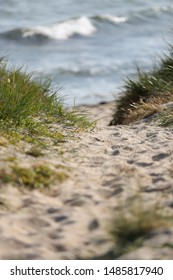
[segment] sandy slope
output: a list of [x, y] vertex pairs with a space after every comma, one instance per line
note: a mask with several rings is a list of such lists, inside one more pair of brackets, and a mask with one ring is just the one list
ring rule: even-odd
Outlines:
[[[76, 134], [76, 138], [61, 145], [65, 155], [60, 157], [54, 146], [50, 147], [45, 156], [40, 159], [35, 159], [23, 155], [13, 147], [2, 147], [0, 155], [3, 163], [4, 156], [14, 154], [19, 158], [21, 164], [30, 164], [34, 161], [39, 161], [53, 165], [62, 163], [71, 168], [68, 180], [61, 184], [59, 183], [54, 186], [55, 191], [53, 195], [37, 191], [22, 191], [11, 185], [1, 186], [0, 193], [0, 259], [77, 259], [101, 257], [110, 257], [114, 244], [109, 233], [113, 217], [119, 214], [120, 209], [129, 210], [134, 201], [130, 202], [132, 197], [140, 198], [141, 207], [149, 208], [153, 203], [163, 207], [162, 211], [167, 215], [173, 215], [173, 130], [166, 128], [157, 127], [153, 124], [149, 125], [143, 122], [129, 126], [108, 126], [113, 111], [114, 103], [107, 104], [90, 107], [88, 113], [98, 120], [96, 128], [89, 132]], [[164, 227], [154, 231], [139, 248], [120, 257], [132, 259], [173, 259], [173, 229], [170, 225], [169, 229]]]

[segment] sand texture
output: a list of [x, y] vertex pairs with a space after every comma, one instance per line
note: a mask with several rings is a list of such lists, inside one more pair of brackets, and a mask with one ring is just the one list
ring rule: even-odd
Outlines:
[[[44, 155], [38, 158], [33, 157], [21, 152], [16, 145], [0, 146], [0, 164], [1, 172], [8, 164], [5, 159], [15, 155], [20, 165], [27, 166], [41, 162], [52, 167], [63, 164], [63, 168], [69, 177], [61, 183], [57, 181], [52, 187], [52, 191], [29, 190], [21, 187], [16, 187], [11, 183], [5, 184], [1, 182], [0, 193], [0, 259], [80, 259], [111, 258], [112, 251], [116, 252], [116, 245], [110, 234], [113, 218], [123, 211], [128, 211], [138, 200], [141, 207], [148, 208], [155, 206], [161, 207], [163, 213], [167, 216], [173, 215], [173, 129], [157, 127], [154, 123], [148, 124], [144, 121], [127, 126], [108, 126], [114, 107], [113, 103], [88, 107], [89, 115], [98, 120], [95, 128], [88, 132], [78, 132], [73, 139], [61, 144], [62, 154], [59, 153], [59, 147], [51, 146], [46, 150]], [[152, 231], [140, 246], [123, 254], [117, 258], [126, 259], [173, 259], [173, 227], [163, 226]]]

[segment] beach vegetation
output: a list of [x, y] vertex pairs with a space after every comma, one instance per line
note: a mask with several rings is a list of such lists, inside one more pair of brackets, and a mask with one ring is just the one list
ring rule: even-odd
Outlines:
[[44, 79], [34, 79], [32, 75], [27, 73], [20, 68], [13, 67], [8, 70], [7, 62], [3, 57], [0, 60], [0, 130], [2, 138], [1, 139], [1, 145], [5, 145], [3, 138], [7, 139], [10, 143], [15, 144], [22, 140], [26, 141], [30, 143], [37, 144], [44, 142], [45, 138], [50, 138], [55, 143], [64, 142], [67, 136], [68, 138], [71, 131], [85, 130], [92, 127], [93, 123], [88, 120], [85, 110], [81, 111], [74, 109], [69, 110], [65, 105], [60, 95], [60, 88], [53, 92], [50, 80]]
[[6, 158], [5, 159], [6, 162], [16, 162], [17, 161], [17, 157], [12, 155], [10, 156], [9, 156]]
[[141, 247], [144, 241], [149, 237], [151, 232], [160, 228], [167, 227], [171, 222], [172, 218], [168, 216], [166, 217], [161, 214], [161, 210], [158, 205], [152, 205], [145, 207], [143, 203], [138, 201], [137, 203], [133, 201], [133, 204], [126, 209], [120, 210], [113, 219], [113, 221], [110, 232], [113, 240], [115, 244], [115, 256], [117, 257], [123, 254], [134, 250], [138, 247]]
[[9, 206], [6, 200], [5, 199], [0, 197], [0, 210], [9, 210]]
[[158, 115], [157, 120], [159, 125], [165, 127], [172, 127], [173, 125], [173, 106], [164, 110]]
[[19, 165], [15, 164], [10, 166], [10, 170], [5, 169], [1, 169], [0, 172], [0, 178], [1, 182], [6, 183], [4, 184], [10, 183], [14, 186], [25, 187], [32, 190], [33, 189], [41, 189], [48, 188], [53, 184], [57, 182], [61, 183], [68, 178], [68, 175], [64, 172], [52, 168], [47, 165], [43, 164], [36, 164], [29, 167], [22, 167]]
[[7, 146], [8, 144], [7, 138], [6, 140], [4, 137], [0, 136], [0, 146]]
[[59, 169], [70, 171], [74, 170], [73, 169], [72, 167], [62, 164], [56, 164], [55, 167]]
[[26, 152], [27, 155], [32, 156], [37, 158], [38, 157], [43, 156], [43, 154], [42, 149], [38, 146], [34, 146], [32, 147], [28, 150]]
[[[151, 71], [149, 72], [142, 71], [138, 67], [134, 78], [127, 78], [125, 82], [124, 89], [124, 93], [120, 95], [116, 101], [116, 105], [115, 112], [111, 121], [109, 125], [128, 124], [134, 122], [152, 115], [153, 114], [162, 112], [162, 105], [173, 101], [173, 47], [169, 47], [169, 54], [164, 56], [163, 58], [159, 58], [159, 63], [155, 63]], [[170, 122], [164, 122], [166, 123], [170, 124]]]

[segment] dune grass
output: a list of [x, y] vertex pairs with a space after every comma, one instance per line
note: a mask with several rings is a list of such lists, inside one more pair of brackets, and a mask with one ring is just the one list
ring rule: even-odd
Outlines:
[[[0, 129], [1, 135], [17, 141], [21, 140], [31, 141], [39, 137], [49, 137], [58, 141], [64, 141], [64, 129], [70, 127], [74, 130], [81, 129], [85, 129], [92, 126], [92, 124], [87, 118], [85, 112], [80, 112], [76, 110], [68, 110], [65, 106], [59, 94], [59, 90], [52, 92], [51, 87], [51, 82], [46, 80], [42, 81], [35, 81], [30, 73], [23, 72], [21, 68], [16, 68], [8, 69], [6, 61], [2, 58], [0, 60]], [[62, 130], [53, 129], [51, 124], [58, 124], [62, 126]]]
[[162, 111], [157, 118], [157, 120], [160, 126], [167, 127], [172, 127], [173, 125], [173, 107], [171, 108], [169, 108]]
[[124, 92], [116, 101], [116, 107], [114, 115], [110, 125], [124, 124], [128, 124], [141, 119], [141, 118], [146, 117], [153, 114], [153, 113], [162, 111], [162, 104], [167, 103], [173, 101], [173, 47], [170, 47], [169, 54], [165, 56], [159, 60], [160, 62], [158, 66], [154, 65], [152, 70], [148, 73], [143, 71], [138, 68], [134, 79], [129, 78], [125, 81]]
[[113, 219], [111, 230], [110, 230], [112, 238], [115, 243], [115, 253], [116, 257], [128, 252], [134, 250], [138, 247], [142, 246], [143, 242], [148, 238], [150, 233], [154, 230], [161, 228], [167, 227], [168, 225], [172, 224], [172, 217], [166, 217], [160, 214], [162, 209], [158, 205], [158, 204], [147, 206], [138, 198], [136, 202], [135, 198], [134, 198], [131, 205], [126, 209], [122, 210], [118, 213], [116, 215]]
[[48, 188], [53, 184], [58, 182], [61, 183], [68, 178], [68, 175], [64, 172], [60, 171], [56, 169], [53, 169], [47, 165], [43, 164], [36, 164], [32, 166], [28, 167], [21, 167], [20, 165], [14, 164], [10, 166], [10, 171], [3, 169], [0, 170], [0, 178], [1, 182], [6, 183], [4, 184], [10, 183], [14, 186], [25, 187], [31, 190], [38, 189], [43, 189]]
[[[65, 171], [61, 168], [48, 166], [49, 164], [40, 163], [36, 164], [37, 158], [42, 160], [45, 154], [45, 150], [50, 148], [56, 146], [57, 156], [63, 156], [61, 143], [73, 138], [77, 132], [92, 128], [94, 124], [88, 119], [86, 111], [81, 111], [74, 108], [66, 108], [60, 94], [60, 90], [52, 92], [51, 82], [45, 79], [35, 80], [31, 74], [28, 74], [20, 68], [11, 68], [7, 67], [7, 61], [3, 57], [0, 61], [0, 145], [6, 149], [10, 144], [15, 145], [16, 156], [11, 155], [6, 160], [5, 166], [1, 165], [0, 172], [0, 181], [5, 184], [9, 183], [15, 186], [21, 187], [23, 186], [30, 189], [47, 189], [55, 183], [61, 183], [69, 177]], [[27, 168], [17, 164], [21, 161], [20, 156], [21, 154], [32, 160]]]

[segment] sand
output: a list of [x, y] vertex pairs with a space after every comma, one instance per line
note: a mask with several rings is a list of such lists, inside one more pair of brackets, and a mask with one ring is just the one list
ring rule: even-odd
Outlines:
[[[28, 166], [38, 162], [54, 166], [62, 163], [69, 177], [63, 183], [57, 182], [53, 187], [53, 191], [44, 192], [39, 190], [29, 190], [17, 187], [10, 183], [6, 184], [1, 183], [0, 194], [0, 259], [81, 259], [110, 258], [116, 256], [116, 243], [110, 232], [114, 222], [114, 218], [124, 213], [129, 214], [134, 205], [142, 209], [151, 209], [159, 207], [164, 215], [169, 216], [173, 215], [173, 129], [159, 127], [153, 122], [148, 124], [144, 121], [127, 126], [108, 126], [114, 109], [114, 103], [108, 103], [88, 107], [88, 113], [93, 119], [97, 119], [97, 126], [88, 132], [76, 132], [75, 137], [61, 144], [62, 154], [59, 153], [59, 147], [50, 147], [46, 150], [45, 155], [39, 158], [34, 158], [21, 152], [18, 148], [13, 145], [1, 147], [0, 158], [1, 158], [0, 169], [5, 167], [5, 158], [15, 155], [22, 166]], [[116, 258], [127, 259], [173, 259], [173, 226], [171, 225], [156, 227], [140, 245], [129, 250]]]

